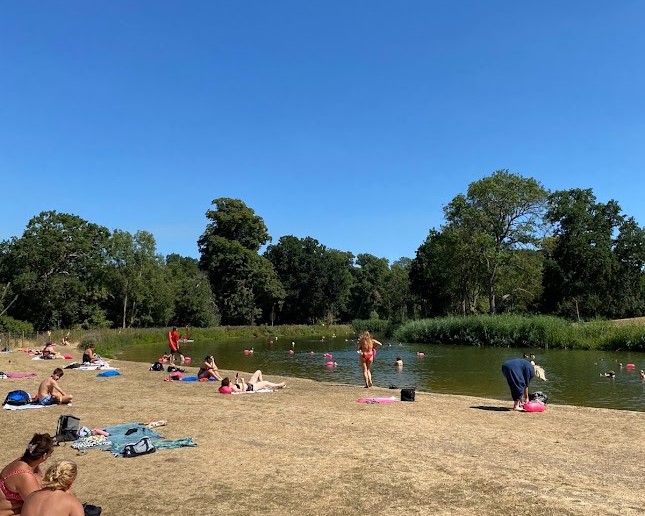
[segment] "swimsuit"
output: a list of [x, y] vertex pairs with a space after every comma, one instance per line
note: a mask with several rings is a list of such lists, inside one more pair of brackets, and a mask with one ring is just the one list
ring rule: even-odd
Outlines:
[[362, 355], [365, 360], [372, 359], [374, 355], [374, 351], [372, 350], [368, 352], [363, 352]]
[[82, 362], [85, 363], [91, 363], [91, 358], [89, 354], [88, 353], [84, 353], [82, 357]]
[[7, 487], [5, 483], [6, 479], [19, 474], [31, 474], [35, 476], [34, 472], [30, 470], [16, 470], [0, 480], [0, 490], [3, 494], [7, 500], [11, 501], [22, 502], [23, 500], [20, 494], [16, 492], [12, 491]]
[[253, 384], [247, 384], [247, 389], [245, 390], [249, 391], [253, 391], [253, 389], [254, 391]]
[[43, 398], [38, 400], [38, 404], [40, 405], [47, 406], [51, 405], [56, 404], [56, 400], [53, 396], [49, 395]]

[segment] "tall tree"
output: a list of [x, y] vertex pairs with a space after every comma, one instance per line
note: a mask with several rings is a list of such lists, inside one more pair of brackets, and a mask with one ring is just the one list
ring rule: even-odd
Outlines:
[[349, 315], [348, 319], [366, 319], [376, 317], [385, 317], [384, 297], [386, 289], [386, 280], [389, 269], [387, 259], [365, 253], [357, 255], [355, 266], [351, 271], [354, 278], [351, 289], [350, 300], [348, 305]]
[[540, 241], [537, 232], [543, 216], [547, 192], [535, 179], [523, 177], [505, 170], [498, 170], [490, 176], [470, 184], [466, 195], [460, 194], [449, 203], [444, 210], [448, 226], [454, 226], [469, 235], [469, 239], [476, 244], [480, 260], [486, 271], [486, 288], [490, 313], [496, 313], [496, 290], [500, 269], [511, 266], [509, 259], [513, 250], [526, 246], [535, 246]]
[[207, 275], [199, 269], [199, 263], [195, 258], [183, 257], [176, 254], [171, 254], [166, 259], [166, 271], [169, 283], [172, 287], [174, 300], [174, 306], [172, 321], [179, 326], [208, 327], [217, 325], [219, 321], [219, 314]]
[[68, 327], [75, 325], [97, 326], [107, 324], [101, 304], [106, 295], [101, 273], [106, 261], [109, 233], [106, 228], [90, 223], [75, 215], [46, 211], [30, 220], [22, 236], [4, 243], [2, 247], [2, 282], [10, 282], [15, 301], [8, 313], [16, 318], [33, 323], [37, 328]]
[[545, 261], [543, 305], [546, 311], [574, 317], [579, 319], [609, 314], [610, 298], [617, 264], [613, 251], [613, 233], [623, 222], [619, 206], [613, 199], [607, 203], [598, 203], [591, 189], [573, 189], [553, 193], [549, 198], [546, 220], [555, 226], [555, 241], [552, 252]]
[[218, 198], [211, 203], [216, 207], [207, 211], [206, 216], [209, 222], [204, 233], [198, 241], [200, 253], [200, 267], [208, 276], [224, 324], [254, 324], [266, 310], [284, 298], [284, 290], [272, 265], [265, 257], [258, 255], [259, 248], [271, 240], [263, 220], [240, 200], [227, 198]]
[[312, 323], [324, 319], [335, 319], [341, 308], [345, 305], [351, 280], [351, 255], [328, 249], [311, 237], [300, 239], [294, 236], [282, 236], [276, 245], [270, 245], [264, 254], [273, 265], [285, 289], [285, 298], [280, 313], [280, 321], [286, 323]]

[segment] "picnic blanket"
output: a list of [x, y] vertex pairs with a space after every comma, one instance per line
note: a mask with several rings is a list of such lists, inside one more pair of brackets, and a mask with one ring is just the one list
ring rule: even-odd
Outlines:
[[[137, 423], [126, 423], [102, 428], [110, 435], [102, 442], [96, 436], [92, 436], [94, 441], [100, 442], [90, 447], [112, 452], [115, 456], [121, 456], [123, 448], [128, 444], [135, 443], [144, 437], [148, 437], [156, 449], [164, 449], [184, 447], [192, 447], [197, 446], [191, 438], [183, 438], [172, 440], [166, 439], [157, 432], [143, 423], [135, 422]], [[83, 438], [74, 442], [72, 446], [81, 448], [90, 446], [83, 446], [83, 439], [88, 440], [90, 438]]]

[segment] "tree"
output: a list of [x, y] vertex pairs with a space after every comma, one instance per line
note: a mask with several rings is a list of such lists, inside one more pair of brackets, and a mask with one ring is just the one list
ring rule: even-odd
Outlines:
[[613, 200], [606, 203], [597, 203], [591, 189], [573, 189], [554, 193], [549, 197], [546, 220], [554, 226], [555, 245], [545, 261], [543, 305], [544, 310], [570, 316], [574, 314], [576, 318], [593, 317], [599, 315], [609, 315], [610, 300], [617, 267], [616, 259], [613, 253], [613, 233], [623, 222], [619, 205]]
[[167, 325], [172, 312], [172, 293], [165, 280], [164, 261], [156, 252], [156, 243], [152, 233], [139, 231], [133, 235], [125, 231], [115, 230], [111, 237], [106, 271], [111, 297], [116, 303], [109, 303], [109, 311], [115, 324], [121, 327]]
[[490, 176], [470, 184], [466, 195], [460, 194], [447, 205], [444, 211], [448, 226], [462, 230], [476, 246], [480, 261], [486, 270], [486, 287], [490, 314], [496, 313], [496, 292], [499, 273], [502, 268], [511, 266], [509, 259], [513, 250], [537, 245], [539, 239], [537, 233], [544, 211], [547, 192], [535, 179], [522, 177], [504, 170], [498, 170]]
[[166, 259], [166, 274], [173, 291], [174, 305], [172, 320], [178, 326], [208, 327], [217, 325], [219, 321], [219, 314], [207, 275], [199, 269], [199, 263], [195, 258], [183, 257], [176, 254], [171, 254]]
[[208, 276], [224, 324], [254, 324], [266, 310], [284, 298], [284, 291], [272, 264], [265, 258], [257, 254], [260, 247], [271, 240], [263, 220], [258, 216], [240, 200], [225, 198], [219, 198], [212, 202], [216, 209], [207, 210], [206, 217], [210, 220], [204, 233], [198, 241], [200, 256], [200, 267]]
[[97, 326], [107, 324], [101, 304], [106, 296], [102, 273], [107, 253], [109, 232], [106, 228], [90, 223], [75, 215], [46, 211], [30, 220], [22, 236], [2, 244], [2, 283], [10, 282], [15, 301], [9, 313], [19, 319], [31, 322], [38, 328], [69, 327], [75, 325]]
[[355, 267], [351, 270], [354, 278], [351, 288], [350, 299], [348, 306], [349, 314], [348, 319], [369, 319], [375, 316], [380, 317], [384, 317], [386, 311], [383, 305], [383, 299], [386, 288], [385, 283], [388, 272], [388, 260], [384, 258], [379, 258], [370, 254], [365, 253], [357, 255]]
[[413, 312], [414, 305], [410, 288], [410, 283], [409, 274], [412, 261], [410, 258], [402, 257], [391, 265], [385, 279], [384, 304], [386, 318], [395, 323], [399, 323], [405, 321]]
[[280, 321], [286, 323], [312, 323], [322, 319], [335, 319], [345, 305], [351, 281], [351, 253], [344, 253], [334, 250], [329, 250], [311, 237], [300, 239], [294, 236], [282, 236], [276, 245], [270, 245], [265, 253], [265, 257], [272, 263], [285, 290], [285, 296], [280, 313]]

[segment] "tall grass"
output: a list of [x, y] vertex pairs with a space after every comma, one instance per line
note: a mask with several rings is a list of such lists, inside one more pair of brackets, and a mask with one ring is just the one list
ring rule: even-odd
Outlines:
[[[267, 338], [284, 336], [291, 337], [316, 337], [338, 335], [346, 336], [354, 333], [350, 325], [312, 325], [296, 325], [270, 326], [262, 325], [260, 326], [228, 326], [205, 328], [190, 328], [187, 338], [199, 341], [203, 340], [214, 341], [238, 338], [243, 339]], [[104, 329], [88, 331], [80, 337], [80, 347], [85, 348], [91, 343], [99, 354], [108, 357], [118, 350], [134, 346], [167, 342], [167, 335], [170, 328], [130, 328], [126, 329]], [[182, 338], [186, 333], [186, 328], [177, 328]]]
[[411, 321], [398, 328], [395, 332], [395, 336], [399, 341], [422, 343], [442, 343], [497, 347], [525, 347], [561, 349], [588, 349], [645, 351], [645, 325], [616, 324], [610, 321], [596, 321], [585, 323], [571, 323], [563, 319], [549, 316], [486, 315], [463, 317], [449, 317]]

